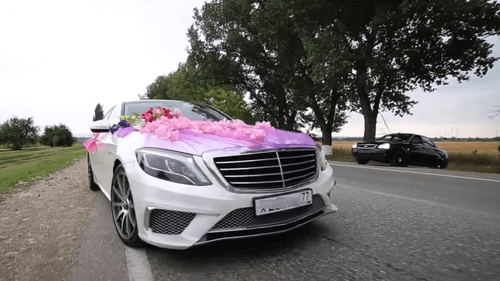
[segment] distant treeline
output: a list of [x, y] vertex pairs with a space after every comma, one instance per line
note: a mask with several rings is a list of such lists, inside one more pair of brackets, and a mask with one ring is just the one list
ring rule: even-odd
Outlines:
[[473, 137], [464, 138], [450, 137], [452, 138], [442, 137], [434, 137], [433, 140], [436, 141], [500, 141], [500, 137], [496, 136], [498, 137], [488, 138], [477, 138], [479, 137], [471, 138]]

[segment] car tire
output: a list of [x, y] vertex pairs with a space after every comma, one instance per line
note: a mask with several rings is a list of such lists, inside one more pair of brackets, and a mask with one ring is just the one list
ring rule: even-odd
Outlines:
[[89, 155], [87, 155], [88, 169], [88, 174], [89, 188], [93, 191], [98, 191], [100, 190], [99, 186], [95, 183], [93, 175], [93, 171], [91, 166], [90, 159]]
[[407, 165], [407, 157], [405, 153], [401, 151], [399, 151], [395, 153], [391, 161], [391, 165], [393, 166], [406, 167]]
[[356, 157], [356, 162], [359, 164], [363, 164], [363, 165], [368, 163], [370, 160], [363, 159], [357, 158]]
[[138, 226], [135, 211], [133, 198], [127, 176], [123, 167], [119, 165], [114, 172], [111, 189], [111, 196], [110, 194], [111, 202], [112, 216], [116, 232], [121, 240], [127, 245], [133, 247], [142, 247], [145, 243], [138, 237]]

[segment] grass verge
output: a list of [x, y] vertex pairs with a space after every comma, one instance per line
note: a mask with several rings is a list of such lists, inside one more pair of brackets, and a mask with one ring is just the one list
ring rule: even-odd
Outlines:
[[[449, 153], [449, 164], [447, 170], [463, 171], [468, 172], [493, 173], [500, 173], [500, 155], [495, 155], [483, 153], [475, 153], [477, 154], [458, 152]], [[337, 148], [333, 147], [332, 149], [333, 155], [327, 155], [326, 158], [331, 161], [355, 162], [350, 149]]]
[[0, 193], [6, 193], [16, 186], [20, 181], [30, 182], [34, 179], [39, 178], [58, 170], [76, 159], [82, 158], [87, 153], [84, 147], [80, 144], [75, 144], [71, 147], [41, 147], [37, 149], [14, 151], [4, 151], [0, 152]]

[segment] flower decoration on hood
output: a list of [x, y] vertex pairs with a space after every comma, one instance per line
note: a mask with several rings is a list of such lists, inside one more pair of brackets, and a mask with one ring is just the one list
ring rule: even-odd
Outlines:
[[[177, 108], [173, 113], [168, 109], [159, 106], [155, 108], [151, 107], [139, 117], [138, 115], [132, 116], [120, 116], [120, 122], [112, 126], [109, 130], [113, 135], [119, 138], [124, 138], [133, 132], [138, 131], [143, 134], [155, 135], [161, 139], [169, 141], [177, 141], [182, 133], [187, 133], [187, 130], [200, 135], [201, 138], [203, 134], [210, 134], [226, 138], [230, 138], [255, 144], [264, 142], [266, 138], [266, 133], [274, 129], [268, 122], [263, 123], [257, 122], [255, 126], [248, 125], [235, 120], [227, 121], [194, 121], [184, 117], [181, 111]], [[98, 134], [84, 144], [88, 151], [96, 151], [101, 149], [104, 145], [97, 140]], [[98, 138], [103, 138], [109, 135], [105, 134]]]
[[108, 130], [113, 134], [120, 129], [123, 128], [131, 127], [129, 123], [126, 121], [124, 120], [122, 120], [117, 124], [114, 125]]
[[170, 110], [169, 109], [159, 106], [155, 108], [150, 107], [147, 111], [142, 114], [141, 117], [143, 119], [148, 123], [152, 122], [160, 118], [161, 117], [167, 117], [168, 119], [172, 119], [173, 117]]

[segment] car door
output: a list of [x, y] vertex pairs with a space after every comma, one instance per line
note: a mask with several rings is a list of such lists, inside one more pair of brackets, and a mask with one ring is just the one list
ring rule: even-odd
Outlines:
[[[89, 152], [89, 156], [92, 169], [94, 177], [94, 181], [103, 187], [103, 180], [104, 162], [103, 164], [104, 158], [104, 151], [100, 149], [95, 151]], [[107, 118], [114, 107], [111, 107], [102, 118], [94, 121], [91, 126], [91, 130], [94, 134], [98, 134], [96, 141], [98, 142], [102, 142], [102, 140], [107, 138], [109, 133], [108, 128], [109, 130], [109, 119]]]
[[[113, 167], [116, 160], [116, 153], [117, 149], [116, 138], [109, 132], [103, 134], [101, 140], [105, 147], [100, 153], [102, 164], [101, 173], [101, 184], [105, 191], [110, 194], [113, 175]], [[121, 104], [113, 107], [107, 115], [106, 117], [109, 121], [110, 126], [118, 123], [120, 118], [118, 118], [121, 114]]]
[[409, 152], [409, 159], [411, 163], [416, 164], [420, 164], [424, 162], [425, 160], [425, 153], [426, 155], [425, 149], [422, 138], [421, 137], [416, 135], [412, 137], [410, 141]]
[[439, 152], [437, 148], [433, 142], [428, 138], [424, 136], [422, 136], [423, 143], [426, 150], [425, 158], [425, 162], [427, 165], [431, 165], [436, 164], [439, 157]]

